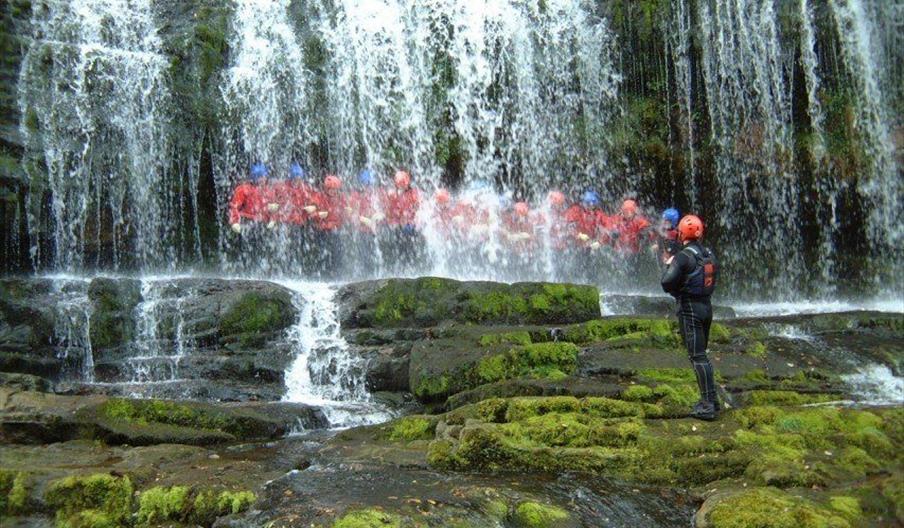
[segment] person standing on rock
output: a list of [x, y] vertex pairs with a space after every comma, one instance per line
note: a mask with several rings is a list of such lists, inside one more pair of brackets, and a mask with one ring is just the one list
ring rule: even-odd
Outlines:
[[673, 257], [669, 258], [661, 279], [662, 289], [676, 298], [678, 306], [677, 314], [680, 331], [696, 376], [701, 398], [690, 413], [692, 417], [708, 421], [716, 419], [721, 406], [717, 398], [713, 367], [706, 353], [712, 319], [711, 297], [716, 285], [718, 268], [715, 257], [711, 250], [700, 244], [704, 229], [703, 221], [695, 215], [687, 215], [678, 222], [678, 238], [683, 248]]

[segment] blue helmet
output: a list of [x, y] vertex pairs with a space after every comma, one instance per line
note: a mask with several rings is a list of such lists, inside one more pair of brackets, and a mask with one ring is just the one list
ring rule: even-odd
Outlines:
[[662, 214], [662, 219], [668, 221], [671, 227], [674, 228], [676, 227], [680, 219], [680, 214], [678, 210], [674, 208], [667, 208]]
[[250, 172], [250, 177], [252, 181], [256, 181], [262, 178], [268, 178], [269, 172], [266, 166], [262, 163], [259, 162], [252, 165]]
[[299, 180], [305, 178], [305, 172], [299, 163], [294, 162], [290, 165], [289, 172], [289, 179], [295, 180]]
[[591, 190], [587, 190], [582, 196], [582, 204], [589, 207], [595, 207], [600, 205], [600, 200], [599, 196], [595, 191]]
[[373, 172], [369, 169], [364, 169], [359, 173], [358, 177], [358, 181], [360, 185], [368, 187], [374, 185], [375, 181], [375, 177]]

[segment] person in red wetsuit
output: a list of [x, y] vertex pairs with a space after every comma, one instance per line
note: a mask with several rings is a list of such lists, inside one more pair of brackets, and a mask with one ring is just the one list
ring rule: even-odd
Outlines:
[[561, 191], [553, 190], [548, 193], [547, 200], [548, 213], [545, 218], [546, 219], [545, 226], [547, 230], [549, 241], [548, 240], [549, 247], [555, 251], [563, 251], [567, 248], [569, 243], [567, 229], [566, 211], [567, 211], [565, 195]]
[[636, 255], [640, 252], [642, 240], [655, 241], [655, 235], [648, 220], [638, 213], [638, 207], [635, 200], [627, 199], [622, 204], [619, 216], [614, 219], [613, 230], [615, 236], [614, 245], [616, 250], [623, 255]]
[[444, 236], [449, 236], [453, 231], [453, 222], [452, 218], [456, 214], [455, 207], [452, 203], [451, 195], [447, 189], [443, 188], [439, 188], [434, 194], [434, 205], [432, 221], [433, 228], [439, 233]]
[[384, 205], [386, 217], [386, 222], [389, 226], [403, 230], [407, 235], [416, 231], [416, 218], [419, 207], [419, 193], [411, 186], [411, 177], [407, 171], [397, 171], [394, 177], [395, 190], [385, 194]]
[[265, 165], [261, 163], [256, 163], [251, 167], [249, 180], [241, 183], [234, 190], [229, 205], [229, 223], [233, 231], [238, 234], [242, 234], [244, 221], [253, 222], [261, 222], [265, 217], [265, 207], [260, 186], [265, 185], [268, 175], [268, 171]]
[[383, 222], [384, 216], [380, 210], [378, 196], [374, 188], [376, 179], [373, 172], [369, 169], [363, 169], [358, 176], [358, 189], [354, 190], [349, 196], [346, 210], [349, 214], [349, 223], [354, 225], [356, 232], [372, 235], [376, 234], [378, 227]]
[[393, 177], [394, 189], [384, 193], [381, 199], [385, 216], [385, 222], [388, 228], [386, 237], [383, 244], [383, 254], [396, 269], [410, 271], [412, 267], [420, 264], [422, 253], [425, 245], [422, 237], [417, 228], [416, 222], [420, 203], [418, 191], [412, 186], [410, 173], [399, 169]]
[[571, 242], [574, 247], [585, 249], [598, 249], [600, 245], [599, 238], [602, 212], [599, 210], [600, 200], [598, 195], [595, 191], [589, 190], [582, 195], [581, 203], [571, 206], [565, 213], [565, 219], [567, 223]]
[[322, 182], [322, 191], [315, 196], [316, 210], [310, 217], [316, 233], [313, 244], [310, 250], [316, 254], [315, 264], [315, 272], [322, 277], [335, 277], [341, 274], [340, 266], [342, 254], [340, 242], [340, 231], [345, 223], [345, 209], [347, 201], [341, 193], [342, 183], [341, 179], [335, 175], [327, 175]]
[[536, 235], [535, 231], [536, 223], [538, 218], [536, 214], [531, 213], [529, 205], [525, 201], [520, 201], [515, 203], [511, 210], [504, 214], [502, 219], [503, 241], [508, 247], [521, 254], [528, 253], [536, 249]]

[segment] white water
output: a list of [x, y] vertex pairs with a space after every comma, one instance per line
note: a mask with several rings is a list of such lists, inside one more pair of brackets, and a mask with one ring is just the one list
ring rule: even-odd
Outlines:
[[333, 429], [384, 422], [392, 415], [373, 401], [365, 386], [363, 365], [351, 354], [347, 343], [341, 335], [336, 305], [333, 299], [335, 292], [334, 288], [325, 284], [285, 281], [278, 282], [296, 292], [294, 303], [299, 312], [299, 321], [289, 331], [288, 336], [293, 345], [294, 361], [284, 376], [287, 390], [284, 401], [313, 405], [321, 408]]
[[841, 376], [852, 388], [854, 393], [861, 402], [877, 405], [892, 405], [897, 406], [904, 405], [904, 378], [895, 376], [887, 366], [874, 364], [863, 367], [856, 374]]
[[801, 314], [831, 313], [862, 310], [868, 310], [891, 313], [904, 313], [904, 299], [875, 298], [861, 301], [805, 300], [793, 302], [775, 302], [753, 303], [742, 302], [734, 303], [728, 302], [727, 304], [733, 307], [739, 317], [764, 317]]
[[90, 335], [91, 304], [88, 299], [87, 290], [89, 282], [87, 279], [69, 278], [62, 278], [53, 281], [53, 293], [57, 295], [56, 314], [54, 330], [54, 339], [59, 348], [58, 357], [62, 359], [69, 359], [71, 354], [76, 354], [81, 366], [75, 377], [90, 383], [94, 381], [94, 361]]
[[[19, 105], [24, 118], [20, 129], [27, 141], [28, 154], [46, 167], [46, 185], [51, 194], [49, 228], [56, 248], [51, 269], [73, 271], [97, 264], [97, 247], [111, 247], [114, 270], [127, 255], [141, 267], [153, 265], [165, 269], [176, 262], [171, 242], [176, 226], [177, 213], [170, 210], [171, 193], [169, 120], [168, 57], [164, 55], [153, 16], [151, 0], [76, 0], [47, 2], [33, 9], [34, 36], [22, 61], [19, 85]], [[29, 195], [29, 227], [36, 236], [45, 212], [40, 184]], [[35, 259], [45, 258], [34, 238], [32, 252]]]

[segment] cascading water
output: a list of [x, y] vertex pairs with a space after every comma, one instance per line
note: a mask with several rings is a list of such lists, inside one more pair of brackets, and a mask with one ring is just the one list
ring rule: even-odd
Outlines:
[[[124, 362], [124, 366], [127, 371], [128, 383], [132, 384], [171, 383], [179, 381], [179, 363], [186, 351], [186, 344], [182, 337], [182, 329], [184, 325], [183, 313], [180, 307], [183, 298], [167, 296], [166, 291], [170, 285], [169, 281], [163, 280], [142, 279], [141, 284], [142, 301], [135, 307], [136, 337], [131, 345], [132, 350]], [[164, 317], [169, 317], [168, 322], [173, 328], [171, 340], [161, 335], [161, 327]]]
[[289, 336], [296, 357], [285, 378], [287, 390], [284, 401], [309, 404], [321, 407], [332, 427], [346, 427], [386, 421], [391, 415], [373, 401], [365, 386], [363, 365], [349, 353], [348, 345], [341, 335], [337, 312], [338, 308], [333, 299], [335, 292], [333, 288], [324, 284], [283, 281], [282, 284], [296, 292], [294, 302], [300, 314], [298, 323], [290, 329]]
[[[34, 6], [32, 22], [34, 34], [22, 63], [19, 86], [22, 123], [32, 170], [44, 176], [33, 178], [29, 201], [29, 224], [35, 244], [44, 225], [52, 235], [52, 253], [46, 256], [40, 243], [32, 246], [35, 262], [59, 270], [76, 270], [99, 266], [115, 269], [125, 264], [141, 267], [166, 267], [176, 256], [172, 242], [179, 212], [173, 209], [173, 176], [169, 174], [170, 145], [167, 70], [169, 63], [158, 38], [150, 0], [77, 0], [70, 2], [49, 2]], [[50, 195], [49, 211], [44, 209], [44, 190]]]
[[[901, 94], [900, 6], [874, 0], [675, 1], [645, 15], [651, 27], [638, 29], [629, 20], [634, 4], [569, 0], [515, 0], [477, 4], [447, 0], [306, 2], [241, 0], [224, 9], [223, 42], [213, 47], [214, 22], [197, 9], [198, 29], [188, 41], [212, 45], [209, 79], [217, 84], [212, 122], [193, 132], [204, 143], [183, 149], [171, 129], [180, 60], [189, 52], [169, 33], [168, 12], [148, 2], [81, 0], [35, 5], [18, 87], [30, 179], [28, 228], [36, 265], [62, 270], [137, 267], [146, 271], [195, 268], [205, 250], [213, 266], [247, 276], [299, 275], [300, 256], [318, 251], [316, 239], [297, 246], [293, 228], [281, 225], [236, 236], [225, 224], [227, 201], [251, 161], [267, 162], [273, 179], [282, 179], [294, 159], [315, 179], [334, 171], [344, 178], [346, 192], [360, 169], [372, 168], [384, 185], [397, 167], [410, 168], [426, 202], [439, 184], [463, 190], [482, 183], [503, 196], [540, 203], [547, 189], [561, 187], [572, 202], [585, 187], [596, 186], [609, 213], [625, 195], [636, 195], [649, 214], [671, 204], [703, 214], [723, 265], [725, 286], [740, 296], [832, 294], [850, 276], [868, 279], [849, 287], [855, 293], [871, 280], [890, 278], [886, 291], [899, 292], [902, 186], [893, 143]], [[444, 237], [427, 234], [429, 263], [407, 269], [353, 250], [334, 274], [339, 279], [430, 272], [469, 278], [583, 278], [552, 273], [550, 254], [523, 274], [499, 273], [508, 257], [490, 234], [488, 256], [462, 261]], [[740, 274], [751, 260], [784, 273]], [[635, 292], [651, 281], [638, 277], [617, 283]], [[654, 152], [654, 161], [637, 154], [644, 149]], [[665, 129], [663, 140], [644, 137]], [[177, 157], [195, 149], [190, 161]]]
[[59, 348], [59, 358], [77, 365], [75, 372], [65, 372], [66, 377], [78, 381], [90, 383], [94, 381], [94, 360], [90, 336], [91, 306], [87, 295], [88, 284], [87, 280], [67, 278], [58, 278], [53, 281], [53, 289], [59, 300], [56, 304], [56, 313], [54, 329], [54, 340]]

